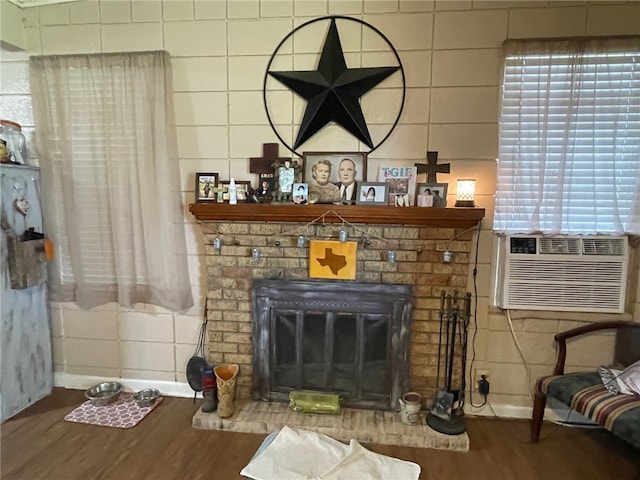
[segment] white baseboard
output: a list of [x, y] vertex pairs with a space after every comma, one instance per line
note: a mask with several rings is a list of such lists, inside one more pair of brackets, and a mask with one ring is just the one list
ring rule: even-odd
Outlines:
[[[479, 408], [472, 407], [467, 404], [464, 409], [466, 415], [508, 418], [531, 419], [533, 408], [506, 404], [492, 404], [490, 408], [488, 405]], [[590, 426], [595, 424], [585, 417], [573, 411], [569, 411], [568, 407], [550, 398], [549, 397], [545, 411], [544, 419], [551, 422]]]
[[491, 403], [491, 406], [487, 405], [478, 408], [472, 407], [468, 404], [465, 405], [464, 410], [466, 415], [475, 416], [479, 416], [509, 418], [514, 418], [531, 419], [532, 409], [533, 408], [529, 407], [516, 406], [507, 404], [497, 404]]
[[155, 388], [159, 390], [161, 394], [167, 396], [191, 398], [194, 396], [194, 392], [188, 384], [176, 382], [147, 380], [119, 378], [110, 378], [62, 373], [54, 373], [54, 386], [75, 389], [85, 390], [98, 383], [106, 381], [116, 381], [120, 383], [129, 391], [138, 391], [147, 388]]

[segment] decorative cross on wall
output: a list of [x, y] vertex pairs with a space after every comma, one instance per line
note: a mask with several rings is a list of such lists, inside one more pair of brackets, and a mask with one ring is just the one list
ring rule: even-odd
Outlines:
[[253, 157], [249, 159], [250, 163], [249, 169], [250, 173], [273, 173], [273, 164], [285, 163], [283, 161], [291, 161], [291, 157], [279, 157], [279, 145], [276, 143], [263, 143], [263, 157]]
[[437, 165], [438, 151], [427, 151], [427, 163], [425, 164], [416, 163], [414, 164], [417, 168], [417, 173], [427, 173], [427, 183], [437, 183], [437, 173], [450, 173], [450, 164], [445, 164]]

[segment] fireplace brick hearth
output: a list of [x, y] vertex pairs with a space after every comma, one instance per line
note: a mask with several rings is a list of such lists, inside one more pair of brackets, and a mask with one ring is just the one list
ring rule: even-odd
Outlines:
[[[347, 228], [349, 241], [358, 241], [356, 282], [368, 283], [403, 284], [412, 286], [414, 301], [409, 380], [409, 388], [420, 393], [427, 402], [435, 395], [439, 329], [440, 294], [442, 290], [452, 294], [454, 290], [466, 291], [474, 230], [466, 228], [444, 228], [427, 225], [344, 225], [332, 223], [233, 221], [200, 221], [204, 237], [207, 284], [208, 335], [207, 358], [210, 363], [239, 363], [240, 372], [237, 382], [237, 397], [252, 398], [252, 306], [251, 291], [253, 279], [308, 279], [308, 248], [297, 247], [297, 239], [299, 235], [314, 239], [337, 239], [340, 228]], [[445, 249], [454, 254], [452, 263], [443, 263], [443, 253]], [[396, 263], [387, 263], [387, 250], [396, 251]], [[254, 260], [251, 255], [254, 247], [260, 248], [260, 259]], [[217, 237], [223, 241], [218, 251], [212, 244]]]

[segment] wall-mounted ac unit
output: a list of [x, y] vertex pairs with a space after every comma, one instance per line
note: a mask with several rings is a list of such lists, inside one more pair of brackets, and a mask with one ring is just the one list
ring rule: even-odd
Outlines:
[[624, 312], [628, 259], [628, 237], [588, 236], [584, 237], [564, 236], [549, 237], [530, 235], [513, 235], [499, 238], [499, 247], [495, 296], [496, 303], [500, 308], [513, 309], [596, 312]]

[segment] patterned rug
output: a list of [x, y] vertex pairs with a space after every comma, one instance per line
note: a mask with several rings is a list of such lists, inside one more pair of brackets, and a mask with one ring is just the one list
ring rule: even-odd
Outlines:
[[105, 406], [94, 406], [88, 400], [65, 416], [64, 420], [71, 422], [90, 424], [94, 425], [127, 429], [135, 426], [160, 404], [164, 398], [159, 397], [153, 405], [146, 407], [139, 407], [134, 398], [134, 394], [125, 392], [120, 395], [118, 399], [114, 402]]

